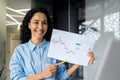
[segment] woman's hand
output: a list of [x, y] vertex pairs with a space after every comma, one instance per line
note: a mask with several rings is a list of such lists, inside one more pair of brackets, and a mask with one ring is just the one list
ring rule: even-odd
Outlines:
[[42, 78], [48, 78], [54, 75], [56, 71], [56, 69], [58, 65], [59, 64], [53, 64], [49, 66], [42, 72]]
[[27, 80], [43, 80], [44, 78], [48, 78], [54, 75], [56, 71], [56, 69], [59, 64], [54, 64], [49, 66], [44, 70], [44, 71], [37, 74], [31, 75], [32, 76], [27, 76]]
[[89, 64], [93, 64], [94, 59], [95, 61], [94, 54], [91, 52], [89, 52], [88, 55], [90, 58], [89, 62], [87, 63]]

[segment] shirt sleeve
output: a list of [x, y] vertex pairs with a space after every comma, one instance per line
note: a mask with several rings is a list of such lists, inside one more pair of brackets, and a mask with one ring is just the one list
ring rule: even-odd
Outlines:
[[10, 67], [10, 76], [11, 80], [26, 80], [26, 76], [23, 68], [20, 61], [21, 61], [20, 58], [19, 52], [16, 48], [10, 60], [9, 69]]
[[57, 69], [56, 80], [67, 80], [69, 76], [67, 75], [66, 66], [64, 64], [60, 64], [62, 65], [59, 65]]

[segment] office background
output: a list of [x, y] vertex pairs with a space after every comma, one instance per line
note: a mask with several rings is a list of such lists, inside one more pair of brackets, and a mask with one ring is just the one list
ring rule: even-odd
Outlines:
[[[9, 77], [9, 71], [8, 67], [9, 63], [9, 60], [14, 50], [15, 46], [19, 44], [19, 27], [22, 20], [22, 19], [27, 11], [31, 8], [35, 7], [39, 7], [43, 6], [47, 8], [48, 8], [49, 11], [54, 24], [54, 28], [81, 34], [92, 35], [95, 37], [96, 41], [93, 51], [95, 54], [96, 59], [94, 64], [86, 67], [80, 67], [76, 72], [70, 79], [71, 80], [95, 80], [94, 77], [95, 79], [96, 72], [99, 66], [99, 64], [103, 55], [105, 47], [107, 43], [110, 39], [116, 39], [120, 40], [120, 4], [119, 6], [120, 2], [119, 0], [0, 0], [0, 80], [10, 80]], [[65, 64], [69, 67], [73, 64]]]

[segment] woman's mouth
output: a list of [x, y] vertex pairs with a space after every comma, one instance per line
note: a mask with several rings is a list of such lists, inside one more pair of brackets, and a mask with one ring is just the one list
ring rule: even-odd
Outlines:
[[36, 32], [40, 34], [41, 34], [45, 31], [41, 30], [33, 30]]

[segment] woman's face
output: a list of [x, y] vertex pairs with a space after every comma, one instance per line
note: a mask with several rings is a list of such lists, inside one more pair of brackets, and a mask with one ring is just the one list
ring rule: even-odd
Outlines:
[[47, 18], [45, 14], [43, 13], [38, 12], [34, 14], [30, 21], [30, 23], [28, 23], [29, 29], [31, 30], [31, 34], [32, 36], [31, 37], [35, 39], [41, 39], [39, 40], [43, 39], [43, 38], [47, 31], [48, 27]]

